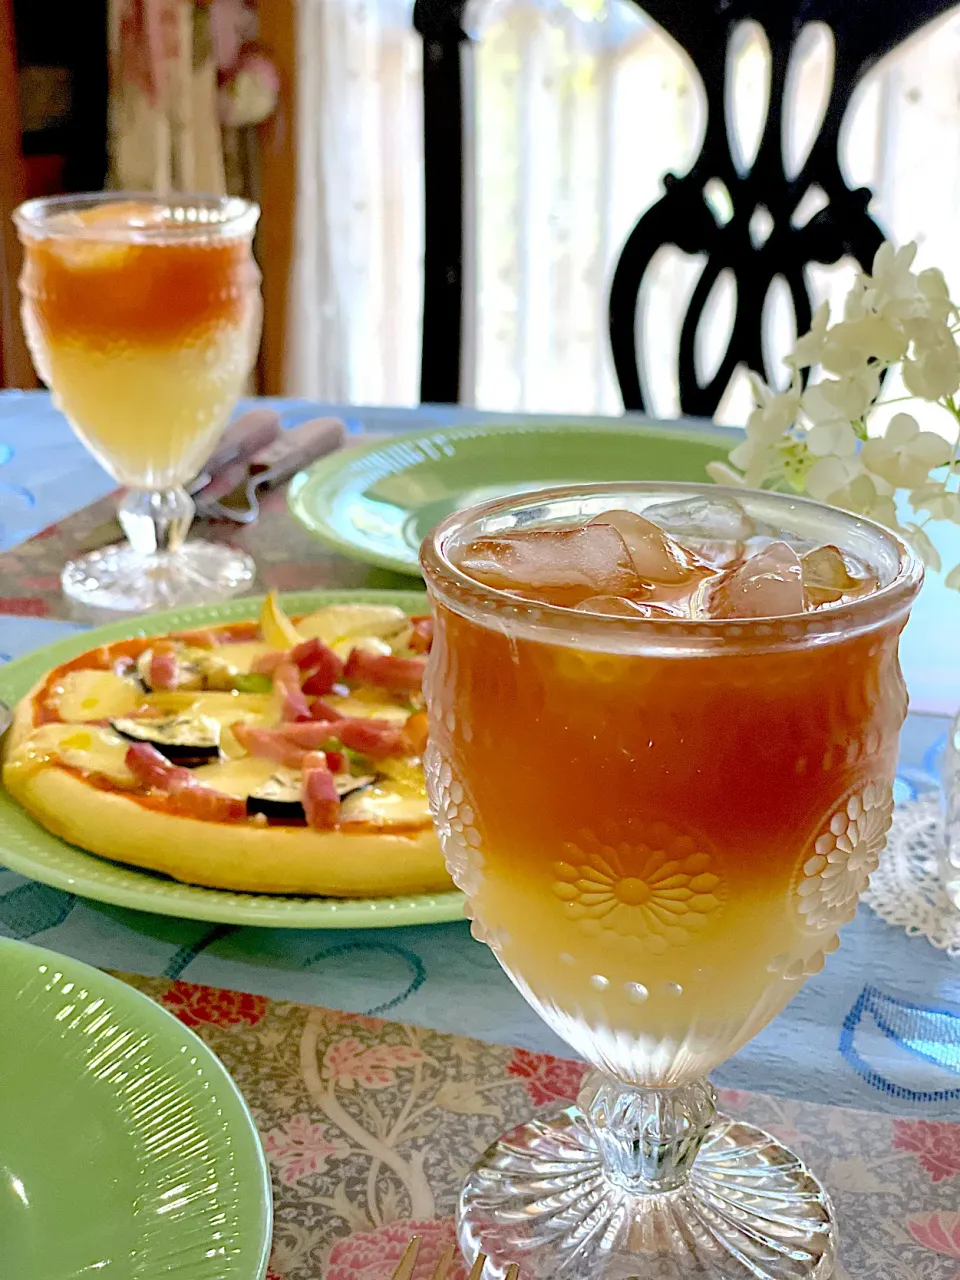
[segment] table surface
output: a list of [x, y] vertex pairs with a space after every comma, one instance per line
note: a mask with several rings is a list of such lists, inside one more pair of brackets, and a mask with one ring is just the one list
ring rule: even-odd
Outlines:
[[[561, 1055], [569, 1052], [534, 1015], [500, 970], [489, 950], [471, 940], [466, 923], [401, 929], [325, 933], [212, 926], [131, 912], [75, 898], [0, 869], [0, 931], [106, 967], [151, 977], [175, 978], [367, 1014], [383, 1014], [434, 1029]], [[838, 1103], [889, 1112], [912, 1110], [928, 1116], [955, 1116], [960, 1095], [960, 963], [888, 926], [864, 907], [843, 934], [841, 949], [778, 1018], [717, 1074], [721, 1084], [819, 1103]], [[11, 658], [76, 629], [78, 624], [61, 618], [4, 614], [4, 604], [23, 610], [25, 574], [38, 547], [59, 545], [54, 538], [20, 546], [21, 540], [108, 494], [114, 485], [74, 438], [42, 393], [0, 394], [0, 553], [0, 651], [0, 659]], [[948, 722], [941, 714], [960, 704], [960, 669], [953, 640], [960, 628], [960, 598], [943, 590], [935, 575], [925, 587], [904, 641], [903, 663], [914, 706], [904, 730], [897, 793], [901, 801], [936, 786], [933, 759]], [[391, 432], [479, 416], [464, 409], [370, 410], [278, 401], [286, 426], [324, 412], [339, 412], [352, 432]], [[383, 576], [310, 545], [312, 585], [364, 585]], [[297, 587], [308, 584], [289, 580], [291, 565], [270, 560], [262, 576], [272, 585]], [[887, 1016], [878, 1022], [861, 996], [867, 987], [886, 997]], [[960, 530], [947, 531], [946, 553], [960, 559]], [[924, 1017], [937, 1010], [938, 1040], [925, 1039]], [[36, 579], [38, 592], [50, 590], [48, 575]], [[83, 515], [61, 526], [83, 529]]]

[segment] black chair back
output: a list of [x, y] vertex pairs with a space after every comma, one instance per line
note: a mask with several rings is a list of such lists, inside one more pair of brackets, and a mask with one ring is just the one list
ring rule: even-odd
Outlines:
[[[846, 186], [838, 155], [840, 126], [856, 86], [877, 61], [935, 17], [955, 7], [956, 0], [662, 0], [646, 0], [642, 8], [688, 53], [704, 85], [707, 120], [701, 151], [685, 176], [665, 175], [663, 196], [642, 214], [625, 243], [614, 272], [609, 299], [609, 331], [614, 364], [626, 410], [646, 409], [637, 342], [637, 306], [644, 277], [657, 251], [666, 244], [707, 258], [681, 326], [677, 370], [681, 412], [712, 417], [736, 367], [742, 364], [775, 382], [763, 348], [762, 319], [765, 299], [776, 276], [783, 277], [792, 297], [799, 334], [809, 327], [812, 310], [804, 269], [809, 263], [835, 264], [847, 254], [867, 268], [885, 235], [867, 210], [872, 192]], [[469, 153], [464, 85], [471, 83], [471, 40], [462, 27], [466, 0], [415, 0], [414, 25], [423, 38], [425, 206], [424, 299], [421, 396], [423, 402], [458, 402], [461, 390], [464, 277], [464, 153]], [[782, 136], [791, 52], [810, 23], [824, 23], [833, 33], [835, 52], [833, 79], [821, 128], [797, 174], [787, 175], [783, 159]], [[727, 51], [736, 28], [747, 19], [758, 23], [766, 33], [771, 55], [769, 107], [756, 158], [746, 171], [736, 161], [726, 125]], [[714, 284], [724, 268], [732, 271], [736, 285], [736, 313], [727, 349], [710, 379], [701, 385], [695, 361], [695, 335]], [[796, 210], [814, 192], [823, 206], [800, 226]], [[709, 191], [726, 188], [729, 217], [719, 218]], [[757, 236], [757, 210], [764, 211], [762, 236]]]

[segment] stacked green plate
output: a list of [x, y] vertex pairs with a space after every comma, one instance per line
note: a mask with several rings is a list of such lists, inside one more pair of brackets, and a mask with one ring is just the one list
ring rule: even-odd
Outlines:
[[707, 461], [725, 459], [738, 434], [706, 425], [697, 428], [687, 423], [634, 423], [612, 419], [568, 421], [524, 417], [410, 432], [358, 448], [332, 453], [293, 479], [287, 493], [291, 512], [304, 526], [344, 555], [401, 573], [418, 574], [418, 550], [425, 534], [448, 514], [483, 501], [557, 484], [633, 480], [705, 481]]
[[0, 1275], [6, 1280], [176, 1280], [263, 1280], [272, 1230], [268, 1169], [249, 1112], [225, 1068], [194, 1034], [143, 994], [83, 963], [21, 943], [0, 939]]

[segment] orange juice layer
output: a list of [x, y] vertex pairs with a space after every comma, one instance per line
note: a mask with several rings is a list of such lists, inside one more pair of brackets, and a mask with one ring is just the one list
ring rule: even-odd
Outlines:
[[[648, 1046], [651, 1082], [671, 1082], [719, 1064], [781, 1008], [835, 945], [837, 929], [851, 917], [889, 822], [891, 784], [906, 701], [896, 653], [898, 627], [789, 651], [700, 656], [625, 656], [508, 638], [440, 607], [431, 668], [431, 734], [448, 769], [441, 790], [478, 925], [513, 976], [553, 1026], [576, 1048], [624, 1075], [640, 1041]], [[579, 1035], [585, 1024], [606, 1032]]]
[[103, 346], [119, 340], [160, 347], [170, 346], [205, 329], [240, 324], [248, 298], [258, 279], [247, 239], [144, 243], [129, 243], [55, 235], [42, 240], [25, 237], [25, 260], [21, 280], [22, 290], [39, 329], [51, 340], [80, 340]]
[[90, 450], [120, 482], [134, 486], [163, 488], [186, 482], [199, 472], [242, 391], [254, 357], [259, 315], [257, 296], [248, 294], [239, 318], [232, 323], [206, 324], [192, 336], [183, 336], [176, 346], [162, 347], [127, 339], [99, 345], [35, 329], [25, 308], [26, 329], [38, 368], [54, 392], [55, 400]]

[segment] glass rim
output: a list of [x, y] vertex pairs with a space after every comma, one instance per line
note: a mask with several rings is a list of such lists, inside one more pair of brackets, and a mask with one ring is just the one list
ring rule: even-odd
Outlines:
[[[258, 203], [239, 196], [184, 192], [162, 195], [151, 191], [117, 190], [36, 197], [26, 200], [14, 209], [11, 216], [19, 232], [34, 238], [64, 238], [113, 243], [137, 243], [206, 238], [227, 238], [252, 234], [261, 213]], [[217, 211], [221, 216], [214, 221], [172, 220], [157, 226], [55, 226], [51, 221], [58, 216], [103, 205], [132, 202], [170, 209]]]
[[[827, 639], [836, 632], [845, 635], [876, 625], [907, 607], [923, 582], [924, 571], [920, 556], [894, 532], [868, 518], [798, 495], [686, 481], [612, 481], [583, 484], [566, 484], [492, 500], [452, 513], [432, 529], [421, 543], [420, 564], [428, 583], [434, 584], [442, 596], [448, 588], [464, 603], [508, 613], [516, 620], [536, 628], [572, 630], [571, 621], [576, 620], [576, 635], [596, 637], [645, 637], [651, 640], [735, 640], [741, 644], [768, 643], [779, 627], [782, 640]], [[896, 549], [899, 561], [898, 571], [889, 583], [866, 595], [810, 613], [732, 619], [670, 617], [628, 617], [592, 613], [527, 599], [481, 583], [458, 568], [445, 552], [451, 537], [471, 523], [500, 514], [508, 514], [521, 504], [609, 494], [653, 494], [665, 490], [688, 495], [714, 494], [742, 502], [745, 493], [762, 494], [763, 498], [825, 511], [859, 530], [866, 530]]]

